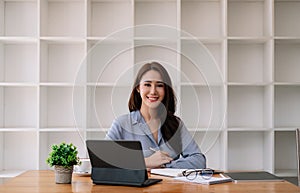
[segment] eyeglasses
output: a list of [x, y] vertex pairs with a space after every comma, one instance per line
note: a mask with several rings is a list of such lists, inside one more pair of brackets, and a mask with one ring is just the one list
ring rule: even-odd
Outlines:
[[214, 170], [212, 169], [207, 168], [205, 169], [201, 169], [195, 170], [197, 169], [192, 169], [184, 170], [182, 173], [182, 175], [186, 177], [189, 180], [193, 180], [198, 176], [196, 175], [200, 175], [203, 179], [208, 180], [213, 176], [214, 172]]

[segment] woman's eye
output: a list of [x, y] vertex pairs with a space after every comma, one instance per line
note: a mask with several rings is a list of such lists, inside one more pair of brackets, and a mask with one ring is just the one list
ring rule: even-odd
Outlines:
[[145, 83], [144, 86], [149, 87], [151, 87], [151, 84], [147, 83]]
[[164, 84], [158, 84], [157, 87], [164, 87]]

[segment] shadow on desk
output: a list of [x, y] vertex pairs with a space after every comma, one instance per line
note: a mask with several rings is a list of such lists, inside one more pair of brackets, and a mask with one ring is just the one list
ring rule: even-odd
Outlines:
[[297, 186], [298, 186], [298, 178], [296, 177], [284, 177], [282, 178], [289, 182]]

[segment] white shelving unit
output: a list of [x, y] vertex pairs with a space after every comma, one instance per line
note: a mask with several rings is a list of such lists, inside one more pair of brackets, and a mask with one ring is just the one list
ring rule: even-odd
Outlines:
[[[144, 61], [155, 60], [162, 61], [170, 73], [178, 100], [178, 114], [182, 117], [195, 139], [207, 156], [208, 167], [225, 170], [266, 170], [282, 176], [296, 176], [295, 128], [300, 127], [300, 26], [297, 18], [300, 18], [300, 0], [114, 0], [0, 0], [0, 182], [25, 170], [34, 169], [49, 169], [45, 162], [52, 144], [64, 141], [74, 143], [79, 149], [79, 156], [87, 157], [83, 141], [87, 139], [99, 139], [103, 138], [114, 117], [127, 112], [127, 104], [134, 76], [138, 68]], [[128, 30], [134, 25], [155, 24], [163, 26], [170, 26], [173, 31], [153, 31], [145, 29]], [[217, 65], [218, 73], [196, 68], [195, 63]], [[128, 32], [116, 38], [105, 39], [121, 32]], [[181, 33], [173, 33], [175, 29], [183, 29]], [[204, 46], [198, 54], [200, 41]], [[101, 41], [101, 47], [95, 46]]]

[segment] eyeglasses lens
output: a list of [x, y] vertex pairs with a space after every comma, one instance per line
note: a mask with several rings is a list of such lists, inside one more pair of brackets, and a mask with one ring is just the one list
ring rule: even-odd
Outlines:
[[197, 173], [199, 173], [195, 170], [188, 170], [184, 173], [187, 175], [185, 175], [188, 180], [193, 180], [197, 177]]

